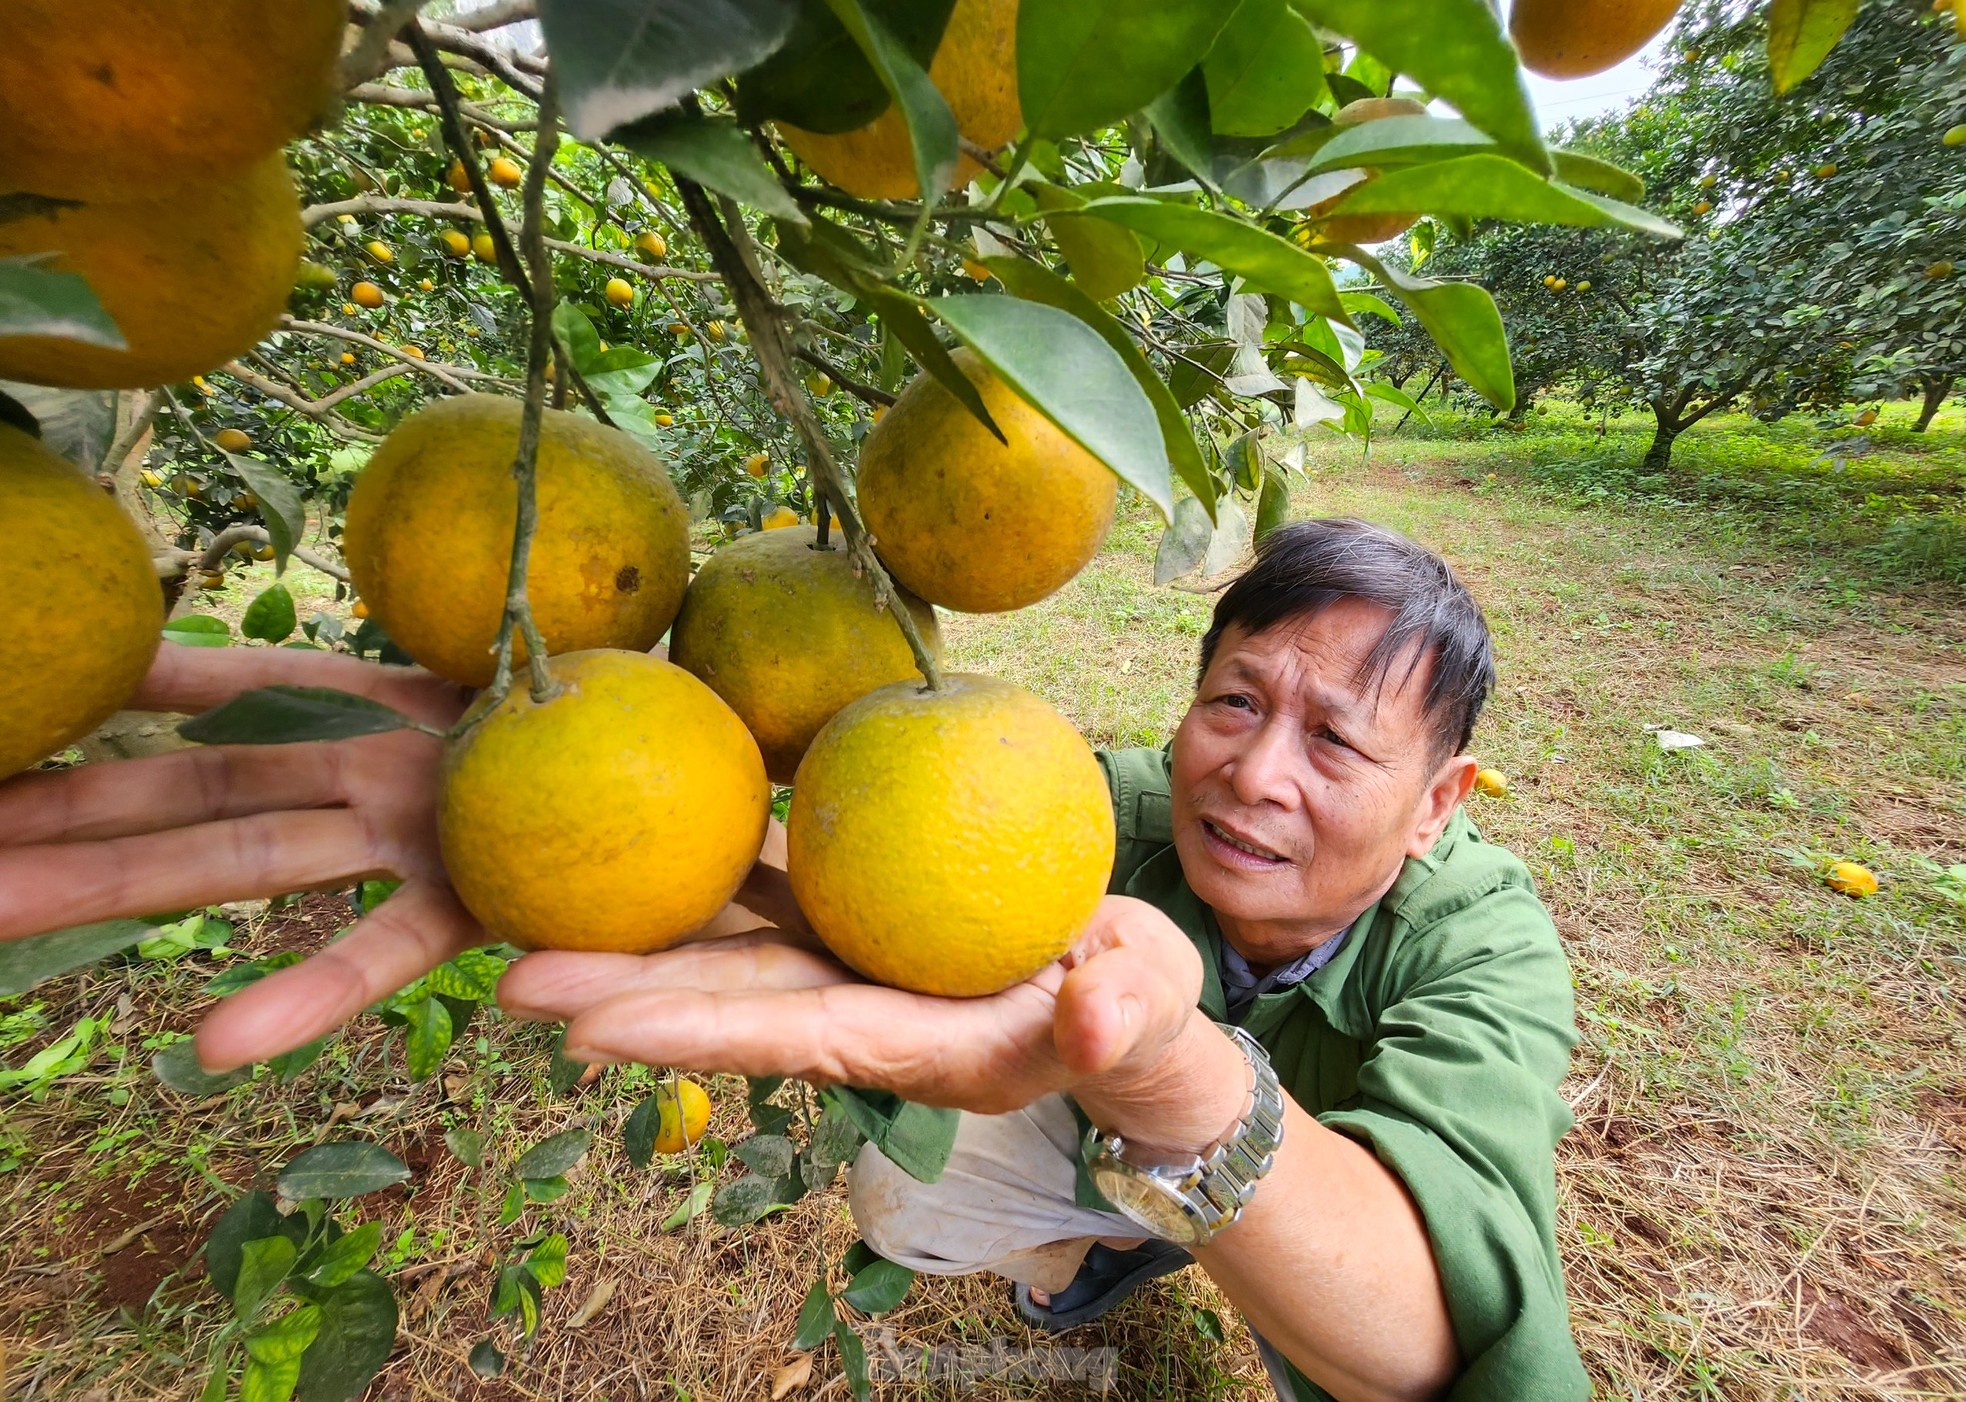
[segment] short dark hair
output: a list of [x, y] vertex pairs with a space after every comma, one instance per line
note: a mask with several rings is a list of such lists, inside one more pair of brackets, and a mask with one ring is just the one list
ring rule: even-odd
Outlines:
[[1363, 599], [1389, 610], [1393, 620], [1361, 665], [1361, 679], [1381, 688], [1397, 660], [1407, 659], [1402, 682], [1430, 658], [1434, 664], [1422, 708], [1433, 723], [1438, 758], [1465, 751], [1495, 680], [1491, 638], [1480, 606], [1444, 559], [1402, 534], [1349, 517], [1298, 521], [1275, 529], [1258, 544], [1255, 562], [1221, 595], [1202, 643], [1197, 685], [1206, 674], [1222, 636], [1232, 624], [1253, 637], [1287, 621], [1307, 619], [1345, 598]]

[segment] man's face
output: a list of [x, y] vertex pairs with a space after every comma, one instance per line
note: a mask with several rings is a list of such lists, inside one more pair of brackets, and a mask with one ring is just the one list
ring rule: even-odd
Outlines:
[[1406, 857], [1427, 853], [1471, 785], [1476, 763], [1465, 755], [1436, 763], [1433, 730], [1422, 706], [1432, 661], [1404, 676], [1406, 658], [1397, 659], [1380, 689], [1361, 677], [1361, 665], [1392, 619], [1388, 609], [1347, 598], [1307, 620], [1289, 621], [1251, 637], [1235, 626], [1226, 630], [1173, 744], [1172, 787], [1175, 844], [1189, 885], [1211, 907], [1239, 952], [1261, 964], [1280, 963], [1343, 928], [1390, 887]]

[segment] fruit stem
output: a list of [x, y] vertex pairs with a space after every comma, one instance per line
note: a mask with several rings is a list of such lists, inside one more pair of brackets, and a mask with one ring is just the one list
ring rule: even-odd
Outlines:
[[493, 705], [508, 695], [512, 677], [513, 634], [516, 627], [526, 644], [531, 696], [535, 703], [544, 703], [560, 692], [549, 671], [546, 646], [529, 607], [527, 579], [532, 539], [537, 526], [536, 466], [546, 393], [546, 367], [555, 349], [551, 323], [554, 288], [544, 234], [543, 195], [545, 176], [558, 144], [557, 87], [550, 69], [543, 81], [534, 151], [523, 188], [524, 216], [520, 240], [527, 264], [530, 324], [526, 389], [516, 456], [512, 468], [518, 499], [505, 608], [496, 644], [497, 664], [492, 687]]
[[722, 217], [703, 188], [672, 170], [672, 177], [689, 218], [732, 297], [760, 365], [768, 398], [779, 412], [791, 420], [805, 448], [814, 501], [819, 511], [819, 542], [827, 542], [827, 512], [839, 515], [851, 560], [873, 583], [877, 606], [887, 610], [899, 626], [929, 690], [945, 690], [940, 668], [875, 551], [846, 484], [845, 476], [808, 398], [785, 330], [791, 313], [768, 295], [758, 271], [758, 249], [740, 212], [733, 207]]

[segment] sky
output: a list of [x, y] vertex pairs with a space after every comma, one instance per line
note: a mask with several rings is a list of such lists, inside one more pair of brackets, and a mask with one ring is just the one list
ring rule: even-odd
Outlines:
[[1655, 74], [1648, 66], [1666, 47], [1667, 35], [1662, 35], [1631, 59], [1604, 72], [1575, 80], [1559, 81], [1531, 73], [1525, 74], [1532, 99], [1545, 130], [1562, 122], [1615, 109], [1645, 91]]

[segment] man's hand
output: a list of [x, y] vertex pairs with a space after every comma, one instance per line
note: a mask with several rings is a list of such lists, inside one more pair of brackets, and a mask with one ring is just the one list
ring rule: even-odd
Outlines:
[[[1168, 1061], [1193, 1037], [1202, 970], [1193, 944], [1164, 915], [1136, 899], [1108, 896], [1067, 956], [1029, 979], [993, 996], [968, 999], [931, 997], [866, 983], [793, 930], [754, 932], [639, 957], [550, 951], [530, 954], [509, 969], [498, 992], [501, 1005], [518, 1016], [567, 1021], [566, 1055], [589, 1062], [638, 1062], [885, 1089], [921, 1103], [992, 1113], [1007, 1112], [1055, 1091], [1073, 1090], [1088, 1107], [1107, 1104], [1123, 1115], [1136, 1100], [1156, 1127], [1168, 1122], [1153, 1085], [1170, 1089]], [[1239, 1104], [1224, 1114], [1204, 1107], [1215, 1134], [1234, 1120]], [[1101, 1126], [1125, 1132], [1146, 1127], [1142, 1124]]]
[[[441, 741], [408, 730], [338, 742], [273, 746], [201, 747], [146, 759], [17, 777], [0, 784], [0, 940], [91, 922], [352, 883], [367, 877], [397, 876], [404, 886], [348, 935], [300, 964], [275, 973], [220, 1003], [198, 1032], [199, 1059], [214, 1071], [265, 1059], [312, 1040], [485, 937], [446, 883], [437, 847], [435, 813]], [[274, 684], [328, 687], [370, 697], [435, 727], [449, 727], [463, 711], [465, 692], [424, 672], [294, 649], [197, 649], [165, 643], [142, 689], [128, 704], [134, 709], [197, 713], [253, 689]]]

